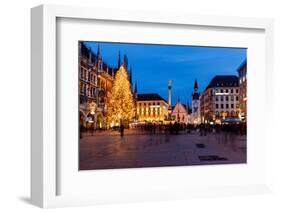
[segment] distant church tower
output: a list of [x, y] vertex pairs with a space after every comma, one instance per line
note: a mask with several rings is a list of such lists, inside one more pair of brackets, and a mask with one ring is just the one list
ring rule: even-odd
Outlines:
[[200, 93], [198, 91], [198, 85], [197, 78], [194, 83], [194, 90], [192, 96], [192, 113], [191, 118], [193, 119], [191, 119], [193, 124], [199, 124], [200, 122]]

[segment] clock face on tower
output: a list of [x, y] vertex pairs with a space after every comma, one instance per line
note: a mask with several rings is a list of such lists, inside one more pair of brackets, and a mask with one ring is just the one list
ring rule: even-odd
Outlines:
[[196, 113], [198, 110], [198, 102], [196, 101], [194, 101], [193, 106], [193, 113]]
[[194, 107], [194, 113], [196, 113], [198, 109], [198, 107]]

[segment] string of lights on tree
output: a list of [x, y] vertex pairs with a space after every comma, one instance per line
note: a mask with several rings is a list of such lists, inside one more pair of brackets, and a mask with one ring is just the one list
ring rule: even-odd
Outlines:
[[114, 82], [113, 83], [112, 94], [111, 98], [109, 102], [108, 111], [108, 118], [110, 123], [114, 125], [119, 124], [125, 121], [129, 121], [133, 118], [134, 114], [134, 106], [133, 95], [131, 91], [131, 87], [130, 83], [128, 79], [128, 75], [126, 69], [122, 66], [121, 65], [115, 76]]

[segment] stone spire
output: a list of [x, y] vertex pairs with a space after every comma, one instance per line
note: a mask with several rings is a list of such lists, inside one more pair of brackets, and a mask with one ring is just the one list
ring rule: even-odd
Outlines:
[[197, 79], [195, 79], [194, 88], [194, 90], [198, 90], [198, 84]]
[[98, 56], [97, 62], [98, 60], [97, 64], [98, 62], [98, 71], [101, 72], [102, 70], [102, 59], [101, 54], [100, 47], [98, 44], [97, 58]]
[[137, 94], [137, 81], [135, 84], [134, 93]]
[[101, 57], [100, 49], [100, 45], [98, 45], [98, 49], [97, 54], [99, 60]]
[[129, 79], [131, 86], [132, 84], [132, 67], [130, 67], [129, 75]]
[[89, 62], [92, 63], [92, 51], [90, 47], [89, 52]]
[[125, 53], [124, 58], [123, 64], [125, 69], [128, 70], [128, 59], [126, 54]]
[[120, 52], [119, 50], [118, 57], [118, 67], [117, 68], [119, 69], [121, 65], [121, 59]]

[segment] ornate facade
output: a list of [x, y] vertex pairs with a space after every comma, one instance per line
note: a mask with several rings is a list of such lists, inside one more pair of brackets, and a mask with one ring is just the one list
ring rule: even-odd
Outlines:
[[95, 69], [94, 68], [94, 62], [92, 57], [92, 53], [85, 47], [83, 43], [80, 43], [79, 46], [80, 51], [79, 52], [79, 104], [80, 126], [83, 127], [88, 127], [94, 125], [94, 116], [96, 109], [97, 103], [98, 81], [98, 75]]
[[[115, 74], [121, 65], [120, 52], [118, 58], [118, 67], [112, 67], [103, 61], [101, 53], [100, 47], [98, 47], [97, 53], [93, 53], [83, 42], [79, 42], [79, 92], [80, 98], [79, 102], [80, 126], [82, 128], [105, 129], [109, 128], [109, 125], [107, 121], [107, 116], [108, 104], [111, 97], [111, 93]], [[128, 64], [128, 60], [126, 54], [124, 57], [124, 65], [129, 74], [129, 78], [132, 79], [132, 72], [127, 70]], [[131, 85], [133, 83], [130, 81]]]
[[173, 106], [172, 115], [172, 120], [176, 122], [181, 123], [187, 124], [190, 123], [190, 119], [191, 117], [190, 115], [191, 111], [188, 106], [182, 103], [178, 100], [178, 101], [174, 107]]

